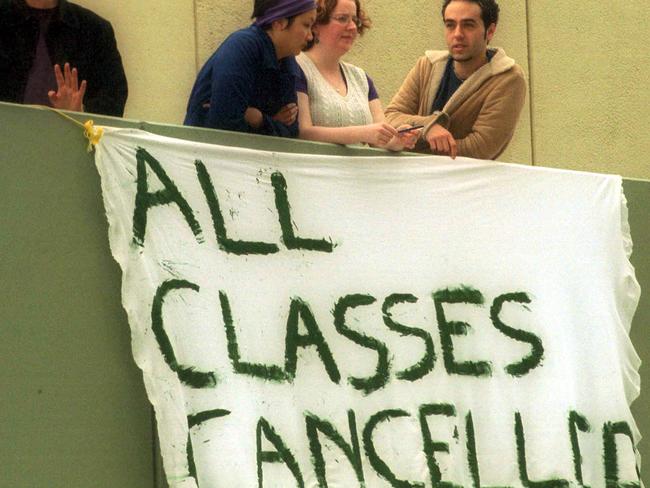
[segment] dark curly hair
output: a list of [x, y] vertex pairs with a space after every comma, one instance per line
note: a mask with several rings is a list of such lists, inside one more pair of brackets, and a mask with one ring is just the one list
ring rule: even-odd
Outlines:
[[[486, 30], [490, 25], [498, 23], [500, 8], [495, 0], [459, 0], [462, 1], [467, 1], [475, 3], [479, 5], [481, 9], [481, 16]], [[442, 16], [444, 21], [445, 12], [447, 7], [453, 0], [444, 0], [442, 8]]]
[[[330, 22], [331, 15], [338, 3], [338, 0], [317, 0], [318, 7], [317, 8], [317, 17], [314, 25], [324, 25]], [[359, 19], [361, 24], [358, 28], [358, 33], [361, 35], [372, 26], [371, 20], [361, 6], [360, 0], [354, 0], [356, 7], [356, 14]], [[305, 51], [311, 49], [316, 42], [316, 38], [314, 35], [314, 39], [308, 43], [304, 50]]]

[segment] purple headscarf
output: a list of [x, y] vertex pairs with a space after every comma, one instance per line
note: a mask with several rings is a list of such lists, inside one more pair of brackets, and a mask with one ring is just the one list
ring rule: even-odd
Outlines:
[[270, 8], [261, 16], [257, 17], [254, 23], [256, 25], [262, 27], [270, 25], [273, 21], [298, 15], [317, 8], [316, 0], [280, 0], [275, 6]]

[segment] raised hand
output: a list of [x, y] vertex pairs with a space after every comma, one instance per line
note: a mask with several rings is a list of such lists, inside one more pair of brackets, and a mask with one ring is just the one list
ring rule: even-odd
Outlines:
[[49, 91], [48, 96], [51, 103], [54, 108], [81, 112], [83, 109], [83, 101], [87, 85], [86, 79], [79, 85], [78, 80], [78, 73], [76, 68], [71, 69], [69, 63], [65, 63], [63, 71], [57, 63], [54, 67], [54, 71], [57, 84], [57, 91]]

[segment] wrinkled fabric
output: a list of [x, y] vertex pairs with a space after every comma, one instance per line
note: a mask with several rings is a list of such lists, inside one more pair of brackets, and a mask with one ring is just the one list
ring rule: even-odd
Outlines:
[[130, 321], [134, 359], [142, 370], [149, 399], [154, 406], [167, 479], [171, 487], [350, 487], [431, 486], [442, 481], [462, 486], [524, 486], [543, 481], [605, 487], [607, 482], [638, 483], [636, 445], [641, 438], [628, 406], [639, 393], [639, 361], [627, 333], [641, 293], [628, 257], [632, 249], [621, 177], [443, 157], [348, 157], [276, 153], [174, 140], [133, 130], [107, 128], [96, 152], [113, 254], [123, 271], [122, 300]]

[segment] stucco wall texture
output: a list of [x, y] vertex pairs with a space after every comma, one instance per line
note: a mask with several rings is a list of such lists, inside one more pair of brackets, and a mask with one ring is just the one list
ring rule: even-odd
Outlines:
[[104, 0], [73, 0], [73, 2], [92, 10], [112, 23], [128, 80], [129, 92], [125, 116], [134, 119], [181, 124], [184, 116], [187, 99], [196, 75], [196, 37], [194, 0], [174, 0], [170, 3], [151, 0], [117, 0], [108, 2]]
[[[650, 87], [650, 50], [645, 44], [645, 34], [650, 33], [650, 1], [632, 0], [603, 3], [599, 1], [561, 2], [554, 0], [501, 0], [501, 22], [491, 45], [503, 47], [522, 67], [529, 77], [529, 96], [512, 143], [500, 159], [509, 162], [620, 174], [627, 177], [650, 179]], [[168, 123], [182, 123], [186, 102], [197, 70], [229, 33], [249, 23], [253, 0], [177, 0], [163, 3], [150, 0], [104, 2], [100, 0], [77, 0], [79, 4], [89, 7], [113, 23], [129, 80], [130, 92], [126, 117]], [[361, 0], [374, 25], [357, 43], [346, 59], [364, 68], [374, 80], [384, 104], [388, 103], [417, 58], [427, 49], [445, 48], [440, 12], [442, 0]]]

